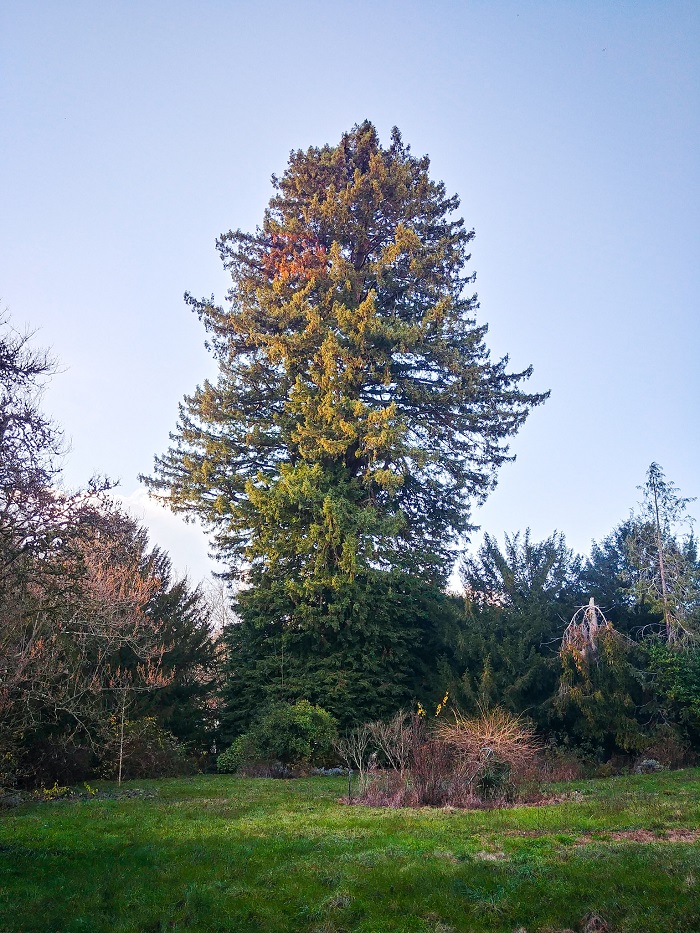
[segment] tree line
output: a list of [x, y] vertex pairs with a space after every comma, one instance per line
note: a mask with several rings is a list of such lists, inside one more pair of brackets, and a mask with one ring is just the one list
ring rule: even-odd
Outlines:
[[70, 782], [97, 774], [113, 777], [182, 766], [181, 743], [195, 758], [206, 753], [213, 740], [212, 690], [216, 679], [215, 654], [203, 592], [173, 577], [169, 558], [161, 549], [149, 547], [146, 531], [117, 507], [110, 495], [111, 483], [94, 478], [85, 489], [69, 492], [60, 485], [61, 432], [41, 411], [39, 396], [54, 367], [48, 355], [33, 348], [29, 334], [15, 331], [5, 317], [0, 329], [0, 786], [12, 783]]
[[233, 614], [215, 636], [203, 591], [173, 578], [167, 554], [149, 547], [144, 532], [109, 500], [109, 484], [95, 480], [84, 490], [68, 495], [58, 487], [60, 434], [41, 414], [37, 395], [52, 363], [6, 326], [0, 347], [2, 484], [0, 507], [2, 646], [0, 700], [6, 768], [35, 780], [70, 761], [117, 773], [142, 735], [141, 758], [156, 745], [175, 758], [184, 746], [192, 758], [227, 746], [268, 711], [305, 700], [326, 710], [342, 725], [385, 719], [419, 701], [431, 706], [446, 692], [462, 710], [499, 706], [528, 716], [549, 739], [599, 757], [641, 749], [664, 734], [682, 744], [697, 743], [698, 559], [694, 536], [683, 526], [688, 504], [655, 463], [649, 468], [641, 507], [582, 559], [569, 550], [561, 533], [536, 543], [527, 530], [499, 542], [488, 534], [477, 553], [461, 560], [462, 597], [446, 592], [449, 575], [472, 530], [471, 511], [495, 486], [499, 467], [510, 458], [508, 441], [549, 394], [524, 390], [532, 371], [510, 372], [507, 358], [491, 360], [470, 265], [473, 234], [457, 214], [459, 199], [430, 177], [428, 156], [415, 157], [396, 129], [387, 148], [367, 120], [343, 135], [339, 143], [293, 152], [257, 231], [224, 233], [216, 245], [232, 281], [225, 303], [185, 296], [204, 326], [219, 372], [184, 399], [171, 445], [143, 480], [168, 508], [204, 521], [225, 571]]

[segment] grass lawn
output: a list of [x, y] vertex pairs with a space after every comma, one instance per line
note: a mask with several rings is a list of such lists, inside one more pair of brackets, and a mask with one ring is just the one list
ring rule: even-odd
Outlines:
[[623, 777], [560, 786], [573, 799], [541, 807], [521, 807], [502, 811], [384, 810], [339, 804], [346, 782], [338, 777], [283, 781], [214, 776], [130, 783], [155, 796], [139, 798], [68, 800], [26, 805], [0, 814], [0, 931], [90, 931], [290, 931], [400, 933], [582, 929], [583, 918], [594, 910], [613, 931], [700, 931], [700, 772], [696, 769], [650, 776]]

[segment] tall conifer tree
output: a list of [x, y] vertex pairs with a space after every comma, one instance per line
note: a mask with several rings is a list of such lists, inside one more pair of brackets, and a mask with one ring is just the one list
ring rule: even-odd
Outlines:
[[[411, 687], [405, 659], [420, 652], [427, 622], [413, 597], [390, 612], [373, 610], [381, 592], [385, 607], [417, 582], [439, 590], [451, 569], [451, 547], [469, 528], [470, 503], [481, 501], [495, 484], [497, 468], [508, 458], [507, 441], [546, 394], [526, 394], [520, 386], [531, 372], [507, 373], [507, 359], [492, 363], [484, 343], [486, 325], [476, 325], [477, 297], [467, 291], [475, 276], [466, 270], [472, 233], [454, 213], [460, 202], [429, 176], [429, 158], [415, 158], [395, 129], [388, 149], [381, 146], [374, 126], [367, 121], [343, 136], [338, 145], [293, 152], [256, 233], [228, 232], [217, 243], [232, 282], [226, 305], [186, 297], [209, 333], [209, 346], [219, 364], [219, 377], [185, 398], [171, 449], [157, 460], [151, 490], [163, 493], [170, 508], [199, 516], [214, 530], [216, 547], [234, 575], [252, 584], [239, 599], [239, 612], [251, 625], [246, 672], [256, 668], [269, 685], [271, 664], [281, 690], [319, 701], [355, 668], [377, 668], [369, 693], [393, 676], [399, 679], [386, 704], [395, 706]], [[327, 655], [325, 686], [312, 696], [303, 671]], [[282, 653], [287, 639], [287, 687], [283, 687]], [[342, 656], [350, 642], [355, 645], [352, 662]], [[237, 658], [247, 656], [236, 632]], [[293, 689], [295, 660], [299, 681]]]

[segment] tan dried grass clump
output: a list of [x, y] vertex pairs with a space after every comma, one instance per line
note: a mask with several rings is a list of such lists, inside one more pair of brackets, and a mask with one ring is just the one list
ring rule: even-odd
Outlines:
[[489, 710], [483, 710], [476, 716], [466, 717], [456, 712], [453, 721], [439, 723], [436, 727], [436, 737], [454, 750], [462, 769], [472, 782], [484, 768], [494, 761], [508, 766], [513, 775], [523, 774], [531, 770], [541, 749], [541, 744], [534, 731], [524, 718], [497, 707]]

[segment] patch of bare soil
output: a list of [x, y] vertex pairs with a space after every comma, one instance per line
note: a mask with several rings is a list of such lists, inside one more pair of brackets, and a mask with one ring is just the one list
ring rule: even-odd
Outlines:
[[[638, 830], [610, 831], [605, 833], [603, 841], [629, 841], [642, 843], [675, 842], [693, 843], [700, 838], [700, 831], [679, 828], [662, 831]], [[579, 844], [587, 844], [598, 840], [590, 834], [585, 834], [579, 839]]]
[[[612, 933], [611, 929], [606, 921], [594, 912], [588, 914], [582, 919], [581, 924], [577, 929], [582, 933]], [[563, 929], [559, 928], [546, 927], [540, 929], [537, 933], [577, 933], [573, 929], [567, 928]], [[529, 933], [525, 928], [519, 928], [514, 933]]]
[[[634, 830], [602, 831], [595, 833], [584, 833], [577, 836], [575, 844], [581, 846], [599, 842], [627, 841], [642, 843], [693, 843], [700, 839], [700, 830], [694, 830], [682, 828], [673, 828], [668, 830], [656, 831], [641, 829]], [[508, 835], [532, 838], [541, 838], [550, 836], [561, 835], [563, 831], [553, 832], [545, 832], [537, 830], [525, 830], [508, 833]]]

